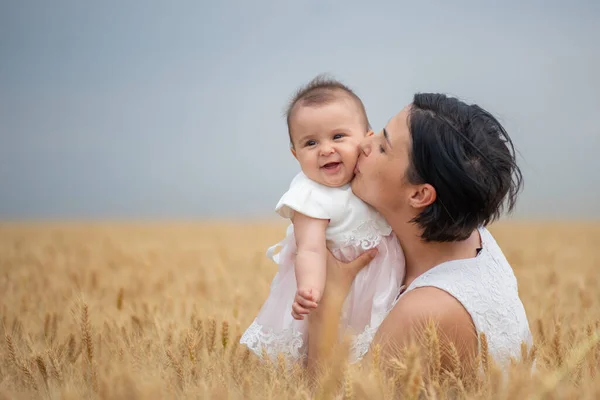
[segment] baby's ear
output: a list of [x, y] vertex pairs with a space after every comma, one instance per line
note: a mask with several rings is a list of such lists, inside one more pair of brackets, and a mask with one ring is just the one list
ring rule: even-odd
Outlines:
[[290, 150], [291, 152], [296, 159], [297, 159], [297, 157], [295, 149], [292, 145], [290, 148]]
[[369, 130], [366, 135], [367, 137], [372, 136], [374, 135], [374, 131], [373, 130]]

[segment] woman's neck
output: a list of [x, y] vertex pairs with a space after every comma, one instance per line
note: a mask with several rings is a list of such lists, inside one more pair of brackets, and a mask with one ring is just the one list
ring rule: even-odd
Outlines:
[[421, 231], [416, 224], [404, 221], [395, 221], [395, 224], [390, 224], [400, 243], [403, 250], [406, 262], [406, 273], [405, 280], [403, 284], [407, 286], [411, 284], [413, 280], [425, 272], [444, 262], [460, 259], [472, 258], [476, 256], [477, 248], [481, 247], [481, 239], [476, 229], [469, 238], [463, 241], [451, 242], [426, 242], [420, 237]]

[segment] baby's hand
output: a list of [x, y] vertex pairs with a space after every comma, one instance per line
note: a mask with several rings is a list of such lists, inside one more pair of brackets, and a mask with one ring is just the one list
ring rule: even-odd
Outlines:
[[321, 295], [318, 290], [314, 289], [299, 289], [296, 294], [292, 308], [292, 315], [295, 319], [299, 320], [303, 320], [305, 315], [309, 314], [311, 309], [315, 309], [319, 300]]

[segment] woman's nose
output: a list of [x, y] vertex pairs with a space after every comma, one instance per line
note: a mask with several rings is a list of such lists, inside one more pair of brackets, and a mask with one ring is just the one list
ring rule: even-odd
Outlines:
[[372, 137], [373, 136], [369, 135], [363, 139], [360, 144], [360, 149], [363, 153], [365, 156], [369, 156], [371, 151], [372, 145], [371, 146], [372, 141]]

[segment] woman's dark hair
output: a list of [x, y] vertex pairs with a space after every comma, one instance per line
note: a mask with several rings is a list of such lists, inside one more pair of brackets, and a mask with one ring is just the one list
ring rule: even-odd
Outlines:
[[416, 223], [423, 229], [422, 238], [426, 241], [448, 242], [466, 240], [477, 227], [486, 225], [499, 218], [505, 207], [510, 213], [514, 208], [518, 194], [522, 187], [522, 174], [517, 164], [513, 143], [502, 125], [488, 112], [477, 105], [470, 105], [442, 94], [420, 93], [415, 95], [409, 112], [408, 124], [412, 140], [411, 160], [407, 173], [407, 180], [413, 184], [429, 183], [436, 189], [436, 201], [424, 209], [412, 222]]

